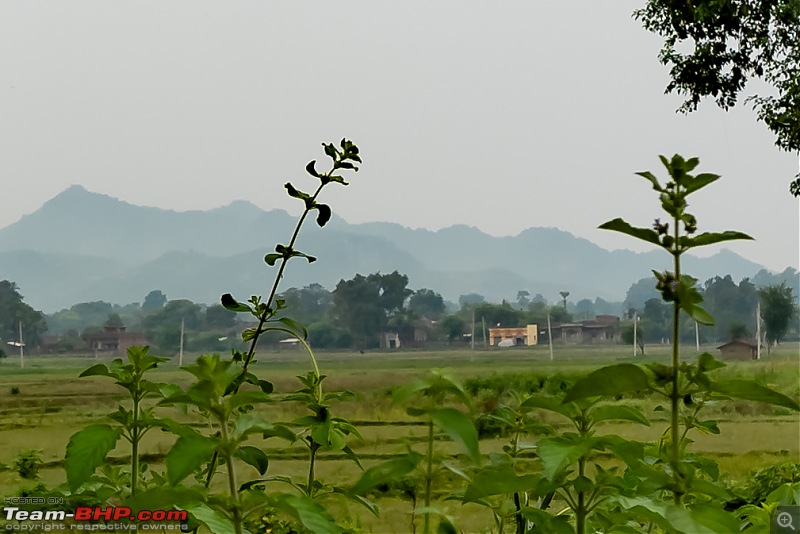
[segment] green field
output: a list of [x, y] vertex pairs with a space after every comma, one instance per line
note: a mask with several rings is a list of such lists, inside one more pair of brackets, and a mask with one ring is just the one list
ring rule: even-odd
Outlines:
[[[418, 440], [426, 429], [412, 424], [402, 408], [392, 405], [390, 391], [433, 368], [444, 369], [463, 381], [495, 375], [523, 376], [533, 374], [580, 375], [607, 363], [638, 361], [668, 361], [668, 346], [647, 347], [647, 356], [634, 359], [628, 347], [557, 346], [553, 362], [546, 347], [477, 351], [461, 350], [357, 353], [319, 353], [320, 369], [330, 377], [325, 381], [326, 390], [349, 389], [356, 397], [336, 405], [336, 415], [355, 421], [365, 440], [351, 445], [364, 460], [365, 467], [403, 452], [407, 443], [421, 450]], [[105, 415], [127, 398], [111, 380], [97, 377], [78, 379], [80, 371], [97, 362], [91, 357], [25, 357], [25, 368], [20, 370], [18, 358], [10, 357], [0, 362], [0, 494], [10, 496], [32, 483], [21, 480], [12, 466], [19, 452], [26, 450], [39, 450], [45, 465], [40, 477], [48, 487], [64, 482], [63, 459], [69, 436], [88, 424], [107, 421]], [[718, 461], [724, 479], [743, 480], [752, 469], [784, 461], [800, 461], [800, 416], [785, 409], [742, 401], [733, 401], [709, 407], [707, 415], [718, 420], [722, 434], [697, 434], [693, 448]], [[786, 344], [761, 361], [732, 363], [718, 372], [720, 376], [752, 378], [797, 399], [800, 395], [799, 345]], [[329, 503], [330, 509], [342, 519], [348, 517], [367, 532], [410, 532], [410, 503], [396, 498], [381, 499], [381, 518], [376, 518], [363, 509], [337, 501]], [[295, 376], [309, 371], [308, 358], [299, 352], [286, 351], [276, 354], [262, 353], [251, 369], [261, 377], [274, 382], [278, 396], [299, 386]], [[648, 398], [629, 401], [642, 407], [653, 422], [650, 427], [619, 423], [602, 426], [600, 431], [656, 442], [667, 425], [663, 412], [655, 412], [656, 402]], [[263, 443], [271, 459], [270, 473], [302, 476], [306, 467], [303, 446], [283, 447], [275, 440]], [[449, 501], [442, 504], [468, 532], [488, 532], [492, 517], [484, 509]], [[344, 458], [326, 453], [318, 470], [319, 479], [340, 484], [357, 479], [361, 470]], [[168, 433], [151, 432], [143, 448], [155, 469], [176, 438]], [[172, 361], [159, 368], [149, 379], [186, 385], [191, 377]], [[303, 408], [289, 403], [275, 403], [264, 410], [272, 421], [286, 421], [303, 414]], [[487, 388], [474, 393], [476, 409], [490, 409], [497, 396]], [[483, 439], [480, 447], [483, 454], [500, 449], [505, 439]], [[542, 421], [561, 424], [556, 415], [542, 413]], [[120, 447], [111, 456], [123, 459], [130, 451]], [[694, 347], [684, 348], [685, 359], [695, 358]], [[188, 417], [168, 408], [163, 411], [184, 420]], [[455, 451], [451, 444], [441, 443], [443, 449]], [[254, 475], [243, 471], [242, 477]]]

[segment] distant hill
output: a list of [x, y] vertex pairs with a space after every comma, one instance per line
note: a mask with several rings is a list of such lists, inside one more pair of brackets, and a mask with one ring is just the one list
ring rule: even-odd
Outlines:
[[[211, 210], [181, 212], [138, 206], [74, 185], [17, 222], [0, 230], [0, 278], [16, 281], [28, 303], [48, 313], [83, 301], [100, 300], [121, 303], [141, 301], [151, 289], [161, 289], [171, 298], [187, 298], [200, 302], [216, 302], [220, 294], [229, 291], [244, 297], [266, 291], [273, 275], [261, 259], [276, 243], [287, 240], [296, 220], [282, 210], [265, 211], [244, 200]], [[559, 290], [570, 290], [572, 299], [601, 297], [621, 301], [629, 285], [650, 274], [651, 267], [665, 264], [661, 252], [636, 253], [626, 250], [607, 251], [591, 242], [555, 228], [530, 228], [513, 237], [492, 237], [470, 226], [458, 225], [436, 231], [413, 229], [390, 223], [351, 224], [335, 216], [324, 230], [308, 223], [298, 243], [299, 248], [321, 259], [312, 265], [297, 260], [288, 271], [283, 287], [300, 286], [318, 282], [332, 289], [340, 279], [362, 273], [399, 271], [409, 276], [411, 288], [429, 287], [454, 302], [462, 294], [477, 292], [493, 300], [514, 299], [519, 289], [540, 293], [554, 301]], [[686, 257], [686, 270], [702, 280], [718, 275], [730, 274], [737, 279], [753, 275], [764, 268], [726, 249], [709, 258]]]

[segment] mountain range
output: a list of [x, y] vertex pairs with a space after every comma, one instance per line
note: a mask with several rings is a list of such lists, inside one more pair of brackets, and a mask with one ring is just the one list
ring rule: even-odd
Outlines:
[[[197, 302], [216, 303], [222, 293], [229, 292], [240, 298], [268, 291], [274, 273], [263, 261], [263, 256], [289, 237], [297, 219], [282, 210], [265, 211], [244, 200], [211, 210], [178, 212], [132, 204], [74, 185], [44, 204], [39, 210], [0, 230], [0, 278], [15, 281], [28, 304], [49, 313], [79, 302], [102, 300], [117, 303], [140, 302], [149, 291], [160, 288], [170, 298], [187, 298]], [[340, 279], [350, 279], [356, 274], [397, 271], [409, 275], [409, 288], [431, 288], [454, 302], [461, 294], [478, 293], [490, 300], [514, 299], [521, 289], [556, 300], [559, 291], [570, 290], [572, 299], [601, 297], [610, 300], [623, 300], [626, 291], [634, 281], [651, 275], [650, 268], [665, 264], [662, 251], [638, 253], [626, 250], [608, 250], [556, 228], [530, 228], [513, 237], [493, 237], [472, 226], [457, 225], [439, 230], [412, 229], [391, 223], [350, 224], [335, 215], [323, 230], [310, 221], [303, 229], [297, 244], [299, 249], [320, 259], [312, 264], [294, 259], [281, 287], [302, 286], [317, 282], [332, 290]], [[685, 270], [701, 280], [728, 273], [735, 279], [752, 276], [764, 267], [725, 249], [708, 258], [685, 256]]]

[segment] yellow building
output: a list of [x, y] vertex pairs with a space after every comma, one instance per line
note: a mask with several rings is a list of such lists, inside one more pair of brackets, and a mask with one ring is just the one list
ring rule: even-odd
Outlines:
[[535, 324], [528, 324], [527, 326], [514, 328], [500, 327], [489, 328], [489, 340], [490, 346], [506, 347], [513, 346], [529, 346], [538, 344], [538, 326]]

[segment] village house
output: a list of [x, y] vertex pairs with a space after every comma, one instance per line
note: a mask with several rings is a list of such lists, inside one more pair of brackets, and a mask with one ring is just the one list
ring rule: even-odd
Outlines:
[[[620, 320], [617, 316], [609, 315], [599, 315], [591, 320], [586, 320], [576, 323], [555, 323], [551, 325], [552, 334], [554, 343], [575, 344], [606, 344], [617, 343], [620, 339]], [[541, 337], [547, 340], [547, 329], [543, 327], [540, 332]]]
[[524, 327], [495, 327], [489, 328], [489, 342], [490, 346], [504, 347], [515, 346], [529, 346], [538, 344], [538, 326], [535, 324], [529, 324]]
[[757, 358], [757, 345], [750, 340], [739, 338], [722, 345], [716, 348], [721, 351], [721, 359], [726, 360], [753, 360]]
[[122, 355], [130, 348], [134, 346], [146, 345], [147, 341], [143, 333], [133, 332], [127, 332], [125, 326], [105, 325], [102, 331], [91, 333], [85, 333], [82, 337], [90, 350], [96, 354], [101, 353], [105, 353], [117, 355]]

